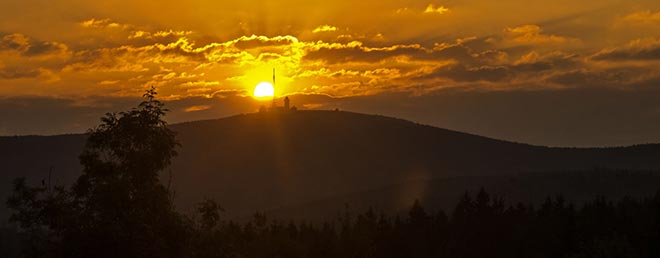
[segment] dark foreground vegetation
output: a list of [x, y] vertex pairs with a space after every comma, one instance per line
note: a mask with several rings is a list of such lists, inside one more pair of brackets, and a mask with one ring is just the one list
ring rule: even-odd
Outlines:
[[224, 220], [222, 209], [215, 201], [208, 199], [198, 203], [196, 215], [188, 216], [178, 213], [173, 204], [173, 194], [166, 180], [161, 180], [161, 174], [169, 165], [178, 145], [174, 134], [162, 119], [166, 111], [155, 97], [155, 91], [151, 90], [145, 94], [146, 100], [133, 110], [116, 114], [108, 114], [99, 126], [91, 130], [84, 150], [80, 157], [84, 172], [71, 187], [56, 186], [46, 181], [37, 186], [29, 186], [24, 179], [15, 179], [13, 192], [6, 204], [14, 211], [11, 220], [21, 228], [16, 231], [0, 230], [0, 247], [4, 258], [16, 255], [27, 257], [294, 257], [496, 257], [660, 257], [660, 193], [648, 198], [626, 198], [614, 201], [598, 198], [579, 205], [574, 205], [560, 197], [550, 198], [540, 205], [522, 204], [506, 205], [502, 198], [490, 195], [483, 189], [475, 194], [465, 193], [451, 213], [425, 210], [419, 202], [414, 203], [407, 214], [399, 216], [388, 215], [372, 210], [358, 214], [345, 211], [334, 220], [313, 223], [273, 220], [258, 212], [250, 221], [240, 223]]
[[[178, 217], [176, 225], [159, 219], [139, 225], [119, 224], [99, 229], [100, 225], [93, 225], [88, 229], [82, 229], [72, 221], [76, 237], [56, 234], [51, 227], [11, 234], [20, 237], [21, 245], [3, 247], [18, 252], [17, 246], [22, 246], [22, 256], [35, 257], [292, 257], [526, 257], [660, 257], [660, 194], [644, 199], [625, 198], [615, 202], [599, 197], [577, 208], [560, 197], [550, 198], [538, 207], [522, 204], [507, 207], [501, 198], [492, 196], [483, 190], [474, 195], [466, 193], [451, 215], [443, 211], [427, 212], [417, 201], [404, 216], [388, 216], [371, 210], [360, 214], [353, 214], [347, 211], [334, 220], [323, 223], [313, 223], [273, 220], [258, 212], [249, 222], [239, 223], [221, 219], [221, 208], [209, 199], [199, 204], [197, 214], [191, 218]], [[84, 232], [91, 229], [103, 231]]]
[[221, 221], [214, 226], [198, 228], [193, 237], [192, 249], [197, 257], [660, 257], [660, 195], [644, 200], [623, 199], [615, 203], [601, 198], [596, 199], [578, 208], [568, 203], [560, 197], [548, 200], [538, 207], [520, 204], [512, 207], [504, 207], [502, 199], [491, 196], [483, 190], [474, 196], [465, 195], [451, 214], [440, 211], [429, 214], [417, 201], [406, 216], [394, 217], [378, 214], [371, 210], [357, 215], [346, 213], [337, 220], [321, 224], [314, 224], [272, 221], [258, 214], [247, 225]]

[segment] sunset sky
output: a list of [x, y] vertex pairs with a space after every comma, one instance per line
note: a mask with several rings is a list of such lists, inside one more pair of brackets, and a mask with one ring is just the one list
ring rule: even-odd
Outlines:
[[570, 1], [509, 0], [493, 1], [392, 1], [304, 1], [296, 0], [250, 1], [153, 1], [5, 0], [0, 3], [0, 135], [79, 133], [94, 125], [105, 112], [118, 111], [134, 105], [145, 89], [155, 86], [171, 110], [168, 121], [176, 122], [215, 118], [256, 111], [262, 103], [252, 98], [252, 91], [257, 83], [270, 80], [272, 68], [276, 68], [278, 79], [275, 91], [278, 96], [290, 95], [293, 104], [303, 109], [339, 109], [393, 116], [431, 125], [513, 141], [556, 146], [597, 146], [660, 142], [660, 0], [628, 1], [596, 0]]

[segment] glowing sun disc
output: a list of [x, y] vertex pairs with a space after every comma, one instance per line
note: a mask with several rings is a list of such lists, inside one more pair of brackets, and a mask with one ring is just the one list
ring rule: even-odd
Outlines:
[[257, 84], [254, 90], [254, 96], [257, 98], [272, 97], [274, 94], [274, 88], [272, 84], [268, 82], [259, 82], [261, 83]]

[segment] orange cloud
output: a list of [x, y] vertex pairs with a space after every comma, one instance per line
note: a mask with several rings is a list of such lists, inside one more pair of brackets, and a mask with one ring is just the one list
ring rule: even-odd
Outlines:
[[649, 11], [651, 10], [648, 10], [639, 12], [632, 13], [627, 15], [621, 19], [623, 22], [634, 23], [660, 23], [660, 11], [655, 12]]
[[437, 6], [437, 7], [433, 4], [429, 4], [425, 9], [423, 13], [430, 14], [443, 14], [450, 11], [449, 9], [443, 6]]
[[122, 24], [121, 24], [107, 18], [105, 19], [101, 19], [91, 18], [91, 19], [83, 21], [79, 23], [82, 27], [89, 28], [125, 28], [129, 26]]
[[197, 105], [195, 106], [191, 106], [184, 109], [185, 112], [193, 112], [207, 110], [211, 108], [211, 105]]
[[192, 31], [173, 31], [175, 30], [161, 31], [151, 32], [140, 30], [136, 30], [131, 33], [128, 38], [131, 39], [146, 38], [148, 39], [160, 37], [167, 37], [171, 36], [180, 37], [192, 34]]
[[527, 25], [523, 25], [516, 27], [510, 28], [506, 28], [504, 31], [507, 37], [514, 43], [532, 44], [545, 43], [564, 43], [568, 42], [575, 41], [575, 39], [554, 35], [547, 35], [542, 33], [542, 29], [537, 25], [529, 24]]
[[52, 58], [68, 58], [69, 52], [67, 45], [57, 42], [39, 41], [19, 33], [11, 33], [3, 36], [0, 40], [0, 51], [12, 51], [23, 56], [32, 57], [44, 57], [44, 56]]
[[630, 41], [626, 46], [605, 49], [600, 51], [592, 56], [592, 60], [609, 61], [656, 61], [660, 60], [660, 39], [654, 38], [644, 38]]
[[100, 85], [112, 85], [116, 84], [120, 82], [120, 80], [104, 80], [97, 83]]
[[319, 60], [331, 64], [341, 63], [360, 62], [372, 63], [381, 61], [398, 56], [417, 56], [430, 51], [417, 44], [406, 44], [408, 45], [399, 44], [383, 47], [373, 47], [365, 46], [363, 42], [353, 41], [346, 44], [336, 43], [328, 43], [318, 42], [315, 44], [308, 44], [307, 52], [304, 57], [308, 60]]
[[54, 70], [59, 69], [70, 58], [71, 53], [67, 45], [57, 42], [41, 41], [19, 33], [11, 33], [0, 37], [0, 79], [16, 80], [19, 79], [39, 79], [32, 84], [37, 84], [41, 82], [46, 83], [52, 83], [61, 79]]
[[313, 33], [328, 32], [333, 32], [338, 30], [338, 28], [334, 26], [328, 25], [323, 25], [316, 28], [312, 31]]
[[418, 15], [419, 13], [426, 14], [444, 14], [450, 12], [450, 9], [444, 6], [431, 3], [427, 5], [424, 9], [410, 8], [406, 7], [395, 9], [394, 13], [398, 15], [407, 15], [405, 16], [414, 15]]

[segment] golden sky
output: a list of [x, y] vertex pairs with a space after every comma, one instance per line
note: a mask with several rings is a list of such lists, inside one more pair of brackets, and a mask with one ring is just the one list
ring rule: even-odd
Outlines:
[[[65, 101], [63, 109], [81, 107], [98, 109], [114, 107], [126, 98], [138, 97], [147, 87], [156, 86], [163, 98], [179, 104], [173, 114], [175, 122], [255, 110], [258, 104], [248, 97], [257, 82], [270, 80], [271, 69], [276, 68], [278, 75], [276, 94], [301, 96], [298, 103], [305, 108], [330, 108], [359, 99], [364, 103], [388, 96], [398, 96], [392, 103], [416, 103], [409, 98], [436, 96], [444, 92], [511, 93], [541, 91], [548, 93], [571, 90], [631, 91], [640, 92], [660, 85], [660, 0], [628, 1], [598, 0], [570, 1], [509, 0], [493, 1], [396, 1], [390, 0], [368, 1], [304, 1], [300, 0], [266, 1], [159, 1], [5, 0], [0, 3], [0, 100], [2, 106], [17, 107], [43, 101]], [[383, 113], [484, 134], [489, 132], [459, 123], [431, 119], [433, 111], [422, 117], [414, 109], [392, 112], [375, 104], [364, 111]], [[0, 134], [31, 133], [56, 133], [80, 130], [89, 124], [86, 116], [54, 130], [28, 130], [0, 122]], [[198, 113], [211, 110], [222, 104], [226, 111]]]

